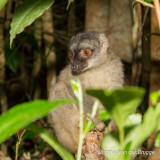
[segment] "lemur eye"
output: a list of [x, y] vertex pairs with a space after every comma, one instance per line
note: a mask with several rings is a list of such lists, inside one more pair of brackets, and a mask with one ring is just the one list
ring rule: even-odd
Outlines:
[[74, 52], [70, 52], [70, 57], [73, 58], [75, 57], [75, 53]]
[[91, 52], [89, 49], [85, 49], [83, 52], [85, 56], [89, 56]]

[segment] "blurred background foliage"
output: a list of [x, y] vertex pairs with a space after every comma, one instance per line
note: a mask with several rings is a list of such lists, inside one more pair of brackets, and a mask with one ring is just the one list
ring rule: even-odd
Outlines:
[[[93, 30], [106, 33], [111, 45], [116, 53], [120, 56], [124, 64], [125, 76], [126, 85], [143, 86], [146, 90], [146, 95], [143, 103], [141, 106], [140, 110], [143, 114], [150, 104], [149, 95], [151, 92], [159, 90], [160, 86], [160, 36], [149, 36], [146, 42], [145, 35], [159, 32], [156, 14], [154, 8], [150, 8], [134, 1], [130, 0], [77, 0], [73, 1], [67, 10], [68, 1], [60, 0], [56, 0], [53, 6], [43, 13], [44, 14], [40, 17], [15, 38], [11, 50], [10, 47], [9, 34], [10, 26], [15, 10], [22, 2], [22, 0], [9, 0], [5, 7], [0, 12], [0, 112], [2, 113], [6, 111], [14, 105], [27, 101], [31, 101], [37, 99], [46, 99], [51, 86], [55, 84], [57, 76], [64, 66], [68, 63], [67, 54], [67, 44], [72, 36], [79, 32]], [[27, 137], [27, 141], [22, 142], [20, 150], [19, 148], [20, 159], [31, 156], [40, 159], [49, 156], [53, 159], [57, 159], [50, 147], [34, 135], [28, 131], [24, 134], [23, 138]], [[14, 136], [1, 146], [1, 150], [7, 155], [9, 150], [9, 156], [14, 155], [17, 138], [18, 137]], [[37, 121], [43, 126], [48, 127], [45, 119]]]

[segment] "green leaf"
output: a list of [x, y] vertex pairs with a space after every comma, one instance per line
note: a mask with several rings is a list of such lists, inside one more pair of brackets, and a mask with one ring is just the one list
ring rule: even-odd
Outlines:
[[67, 10], [68, 10], [71, 3], [75, 1], [73, 0], [68, 0]]
[[155, 140], [154, 147], [160, 147], [160, 132], [159, 132], [156, 137]]
[[108, 160], [123, 160], [123, 153], [122, 155], [120, 154], [119, 153], [119, 152], [121, 149], [119, 141], [117, 131], [116, 133], [108, 134], [107, 133], [103, 139], [102, 144], [102, 148]]
[[158, 103], [158, 99], [160, 96], [160, 91], [154, 91], [156, 92], [152, 92], [150, 95], [150, 99], [153, 105], [156, 105], [157, 101]]
[[119, 129], [121, 129], [123, 128], [128, 116], [133, 113], [134, 113], [136, 109], [140, 104], [142, 102], [145, 91], [143, 88], [131, 87], [125, 87], [123, 88], [110, 91], [104, 90], [87, 90], [87, 93], [92, 96], [93, 96], [99, 99], [106, 108], [107, 110], [111, 115], [117, 124]]
[[74, 160], [74, 159], [73, 155], [64, 148], [56, 139], [53, 135], [46, 130], [41, 128], [36, 125], [36, 124], [33, 123], [31, 124], [26, 128], [32, 131], [37, 134], [39, 134], [40, 137], [45, 141], [60, 155], [63, 160]]
[[106, 121], [111, 119], [111, 116], [109, 112], [103, 109], [98, 109], [99, 117], [101, 121]]
[[0, 0], [0, 12], [3, 7], [4, 7], [8, 0]]
[[139, 113], [135, 113], [137, 114], [133, 114], [129, 115], [125, 123], [125, 127], [132, 127], [140, 124], [142, 120], [142, 115]]
[[154, 131], [156, 131], [160, 129], [160, 103], [159, 103], [155, 106], [157, 107], [150, 107], [146, 112], [144, 115], [142, 123], [136, 128], [134, 132], [132, 131], [134, 136], [132, 138], [131, 150], [134, 150], [138, 148]]
[[154, 1], [152, 0], [143, 0], [144, 2], [148, 2], [149, 3]]
[[79, 93], [78, 95], [79, 89], [79, 85], [77, 84], [81, 82], [79, 82], [74, 80], [70, 80], [71, 85], [75, 95], [77, 98], [78, 100], [79, 98]]
[[127, 160], [128, 160], [128, 159], [130, 155], [129, 154], [131, 143], [132, 142], [129, 142], [125, 145], [124, 150], [126, 154], [124, 154], [124, 159]]
[[10, 37], [10, 45], [11, 47], [14, 37], [15, 39], [16, 34], [18, 34], [22, 32], [26, 26], [30, 25], [35, 19], [42, 15], [44, 11], [50, 7], [54, 2], [54, 0], [31, 0], [33, 1], [28, 0], [24, 0], [24, 2], [17, 8], [13, 18], [13, 20], [11, 24]]
[[56, 107], [64, 103], [68, 103], [75, 102], [72, 100], [59, 100], [52, 102], [51, 102], [44, 100], [35, 100], [37, 101], [23, 103], [15, 106], [13, 107], [5, 113], [0, 116], [0, 143], [2, 142], [12, 135], [32, 122], [46, 115], [50, 112]]
[[90, 123], [90, 121], [85, 120], [83, 130], [85, 136], [89, 131], [91, 131], [93, 128], [94, 127], [97, 125], [94, 123]]

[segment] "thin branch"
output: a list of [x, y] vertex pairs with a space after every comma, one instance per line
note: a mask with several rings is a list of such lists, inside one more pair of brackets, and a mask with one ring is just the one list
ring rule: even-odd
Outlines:
[[18, 138], [18, 142], [16, 144], [16, 151], [15, 160], [18, 160], [18, 151], [20, 143], [21, 143], [22, 137], [26, 131], [26, 129], [23, 129], [21, 133], [19, 134], [20, 133], [17, 134]]
[[154, 8], [154, 5], [151, 4], [143, 1], [141, 0], [135, 0], [135, 1], [140, 3], [145, 6], [152, 8]]

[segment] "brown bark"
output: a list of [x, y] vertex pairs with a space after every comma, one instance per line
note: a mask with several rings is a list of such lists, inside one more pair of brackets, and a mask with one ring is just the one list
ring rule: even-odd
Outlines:
[[[151, 59], [155, 61], [160, 61], [160, 36], [151, 36]], [[157, 33], [159, 32], [158, 23], [156, 19], [156, 14], [154, 9], [151, 9], [151, 33]]]
[[[3, 37], [4, 31], [3, 24], [4, 23], [0, 24], [0, 105], [1, 113], [2, 113], [6, 112], [8, 108], [7, 97], [6, 93], [5, 80], [5, 58], [4, 43], [4, 35]], [[4, 144], [1, 145], [1, 149], [6, 155], [7, 153], [7, 146]], [[3, 9], [0, 13], [1, 16], [0, 17], [3, 21], [5, 14], [5, 9]]]
[[87, 135], [85, 139], [85, 142], [83, 146], [82, 156], [82, 160], [108, 160], [105, 157], [105, 155], [101, 147], [101, 143], [103, 139], [104, 135], [104, 133], [103, 132], [99, 132], [97, 129], [93, 129], [95, 130], [90, 131]]
[[[51, 8], [44, 12], [44, 13], [42, 17], [43, 31], [43, 37], [45, 45], [46, 64], [47, 70], [47, 88], [48, 94], [52, 85], [53, 86], [56, 82], [56, 72], [55, 68], [56, 56], [53, 45], [54, 41], [54, 36], [53, 38], [54, 31], [52, 15], [52, 10]], [[49, 33], [49, 34], [46, 33], [50, 32]]]
[[86, 12], [85, 27], [86, 31], [94, 30], [97, 31], [102, 32], [106, 32], [107, 30], [107, 26], [108, 28], [107, 24], [108, 20], [107, 15], [108, 5], [108, 1], [104, 0], [87, 0], [86, 3]]
[[88, 30], [93, 30], [101, 32], [105, 32], [107, 33], [107, 37], [109, 37], [110, 43], [111, 45], [119, 56], [125, 61], [131, 63], [132, 61], [132, 16], [131, 7], [132, 3], [131, 0], [121, 0], [123, 1], [115, 0], [110, 1], [102, 0], [87, 0], [86, 3], [86, 13], [85, 28], [88, 32]]

